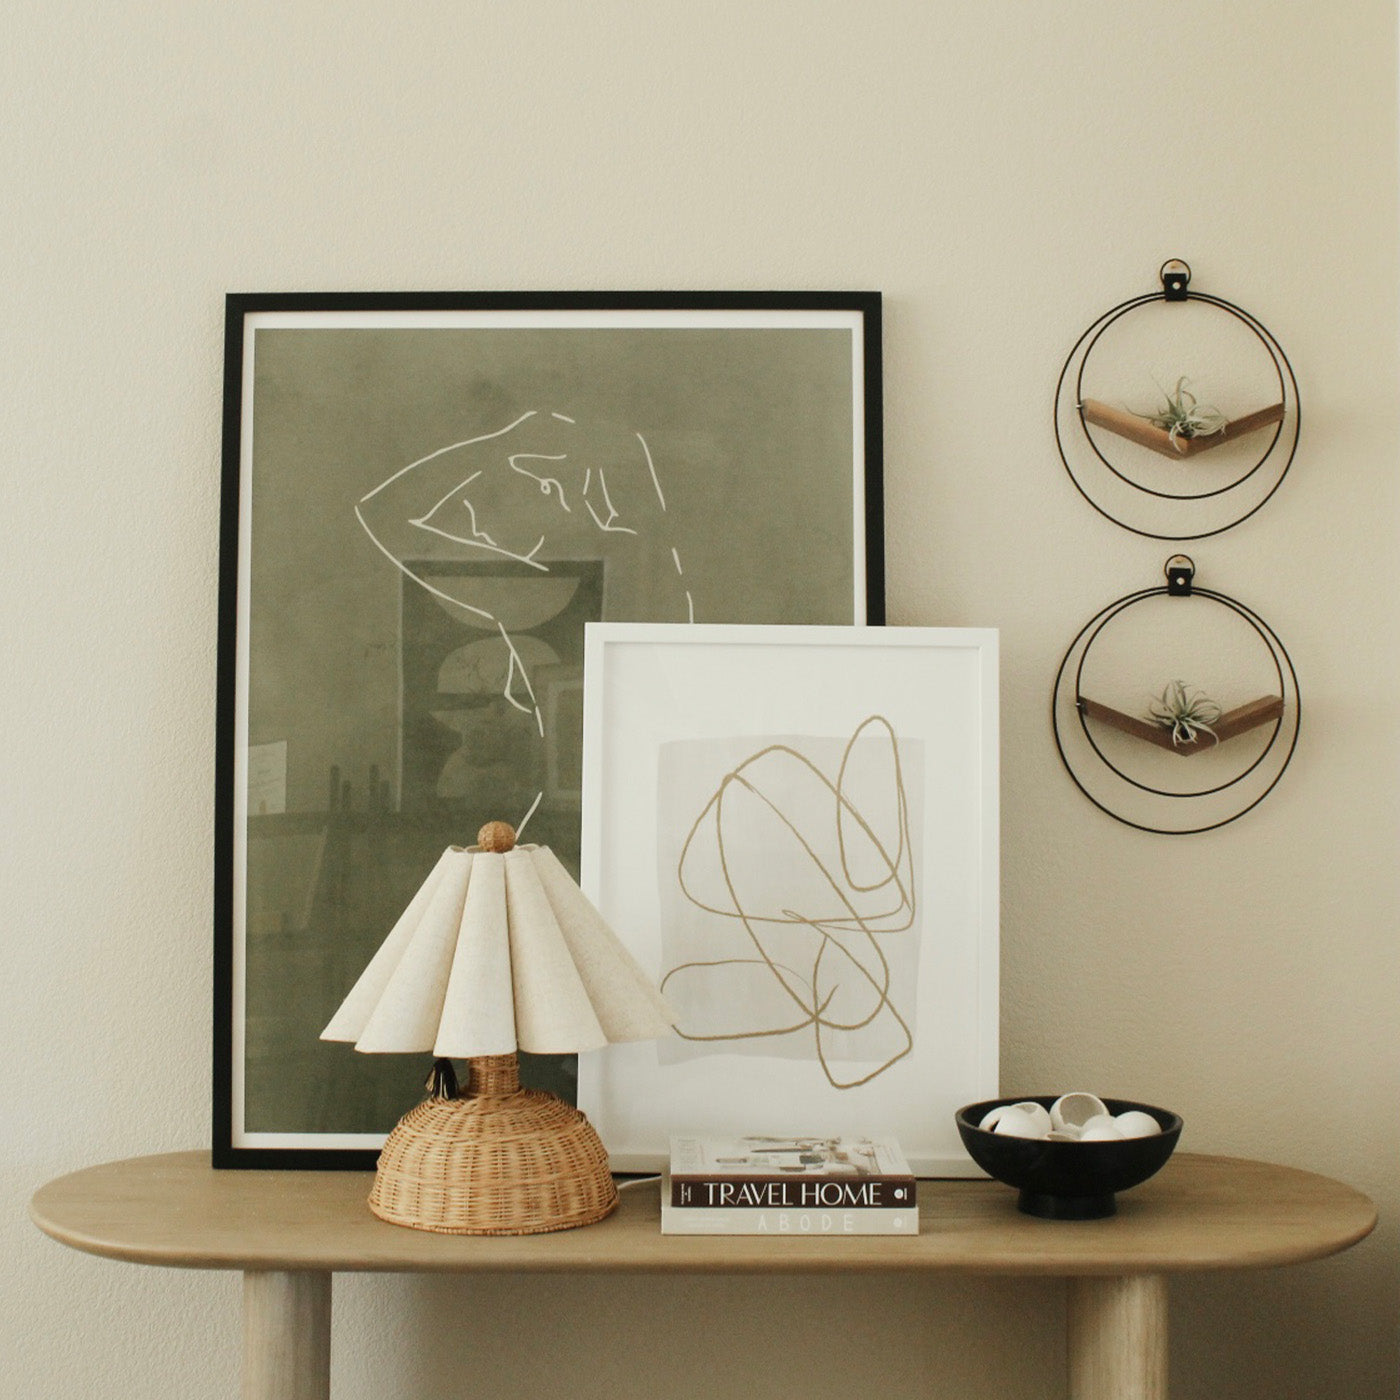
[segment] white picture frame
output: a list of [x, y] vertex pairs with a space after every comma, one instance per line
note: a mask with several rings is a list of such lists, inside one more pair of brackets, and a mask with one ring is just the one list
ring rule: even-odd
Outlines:
[[582, 837], [582, 886], [678, 1011], [678, 1035], [667, 1041], [613, 1046], [579, 1057], [579, 1104], [598, 1128], [617, 1171], [652, 1171], [664, 1164], [669, 1136], [868, 1132], [897, 1138], [916, 1173], [926, 1176], [976, 1175], [955, 1131], [955, 1109], [998, 1093], [999, 1024], [998, 641], [993, 629], [744, 626], [599, 623], [586, 627]]

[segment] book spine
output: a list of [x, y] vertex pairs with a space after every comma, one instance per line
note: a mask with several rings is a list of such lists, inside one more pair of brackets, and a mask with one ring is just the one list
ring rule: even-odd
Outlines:
[[917, 1202], [915, 1178], [907, 1177], [834, 1178], [682, 1176], [671, 1176], [669, 1204], [681, 1209], [763, 1209], [767, 1210], [860, 1209], [911, 1209]]
[[663, 1201], [661, 1216], [662, 1234], [707, 1235], [844, 1236], [865, 1235], [917, 1235], [919, 1231], [918, 1209], [793, 1210], [789, 1211], [741, 1209], [709, 1210], [675, 1208]]

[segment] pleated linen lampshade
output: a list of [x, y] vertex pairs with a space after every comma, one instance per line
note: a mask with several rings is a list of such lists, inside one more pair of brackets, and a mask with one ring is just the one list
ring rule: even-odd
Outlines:
[[[569, 1228], [598, 1221], [615, 1209], [617, 1197], [605, 1150], [587, 1117], [551, 1093], [520, 1088], [516, 1052], [573, 1053], [670, 1034], [675, 1017], [663, 998], [547, 846], [515, 846], [515, 832], [503, 822], [483, 826], [477, 847], [447, 849], [321, 1035], [323, 1040], [353, 1042], [364, 1053], [433, 1053], [432, 1095], [398, 1122], [381, 1151], [370, 1208], [392, 1223], [449, 1233], [522, 1234]], [[471, 1079], [459, 1093], [451, 1059], [468, 1059]]]

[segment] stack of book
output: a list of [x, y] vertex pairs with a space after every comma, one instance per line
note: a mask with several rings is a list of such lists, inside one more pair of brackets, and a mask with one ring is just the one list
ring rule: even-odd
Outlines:
[[919, 1226], [915, 1180], [897, 1143], [889, 1138], [800, 1136], [782, 1137], [749, 1136], [735, 1139], [673, 1137], [670, 1142], [670, 1170], [663, 1174], [661, 1193], [661, 1229], [670, 1234], [717, 1234], [829, 1235], [918, 1234]]

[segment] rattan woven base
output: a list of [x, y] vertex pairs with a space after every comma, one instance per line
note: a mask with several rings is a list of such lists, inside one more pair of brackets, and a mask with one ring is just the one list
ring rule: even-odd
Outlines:
[[473, 1082], [466, 1097], [426, 1100], [403, 1117], [384, 1143], [369, 1204], [375, 1215], [394, 1224], [443, 1233], [498, 1235], [541, 1233], [595, 1223], [614, 1211], [618, 1200], [605, 1149], [587, 1118], [554, 1094], [519, 1088], [515, 1055], [472, 1059]]

